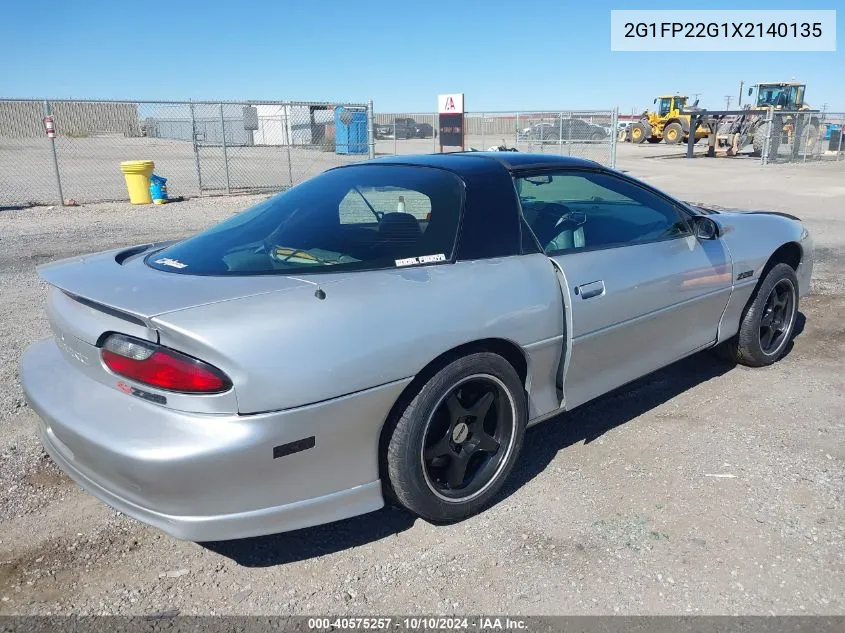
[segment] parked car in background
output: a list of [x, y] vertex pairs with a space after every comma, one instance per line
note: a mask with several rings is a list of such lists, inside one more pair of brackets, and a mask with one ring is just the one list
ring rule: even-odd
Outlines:
[[394, 126], [390, 124], [375, 123], [373, 132], [376, 139], [384, 139], [393, 137], [394, 130]]
[[431, 138], [436, 136], [436, 131], [432, 125], [428, 123], [422, 122], [417, 122], [416, 127], [416, 138]]
[[376, 123], [374, 126], [374, 134], [377, 139], [393, 138], [405, 140], [419, 138], [432, 138], [436, 133], [432, 125], [428, 123], [418, 122], [412, 118], [397, 118], [390, 124]]
[[412, 118], [396, 118], [394, 121], [394, 128], [397, 140], [398, 139], [431, 138], [434, 132], [433, 127], [427, 123], [420, 123]]
[[732, 212], [687, 204], [631, 177], [587, 160], [516, 152], [465, 152], [383, 158], [331, 169], [186, 240], [121, 248], [40, 265], [38, 272], [48, 285], [47, 315], [54, 336], [32, 345], [22, 357], [19, 374], [27, 399], [41, 419], [37, 427], [43, 447], [62, 470], [109, 506], [180, 538], [201, 541], [240, 538], [302, 528], [376, 510], [389, 500], [434, 523], [458, 521], [491, 504], [520, 457], [526, 426], [550, 419], [572, 424], [560, 414], [702, 349], [715, 348], [745, 366], [768, 366], [782, 357], [790, 345], [800, 297], [809, 293], [813, 261], [812, 238], [797, 217], [775, 212]]
[[547, 142], [574, 141], [596, 141], [606, 139], [609, 135], [609, 130], [600, 125], [593, 124], [578, 118], [559, 118], [548, 121], [542, 121], [522, 129], [520, 136], [521, 140]]

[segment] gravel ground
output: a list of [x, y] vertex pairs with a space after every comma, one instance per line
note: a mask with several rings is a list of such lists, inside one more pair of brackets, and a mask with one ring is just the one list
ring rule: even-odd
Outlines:
[[569, 614], [845, 614], [845, 371], [845, 327], [840, 316], [845, 308], [842, 275], [845, 270], [844, 165], [763, 168], [743, 160], [662, 160], [626, 145], [620, 151], [620, 167], [684, 198], [721, 205], [786, 210], [805, 218], [816, 240], [818, 259], [812, 295], [801, 303], [800, 331], [788, 356], [773, 367], [754, 370], [726, 365], [709, 354], [699, 354], [528, 432], [521, 462], [500, 499], [491, 509], [456, 526], [436, 527], [392, 508], [350, 520], [276, 536], [205, 545], [178, 541], [112, 511], [85, 493], [49, 463], [35, 437], [36, 416], [25, 404], [15, 370], [23, 348], [48, 332], [43, 310], [45, 288], [33, 271], [37, 263], [86, 252], [188, 234], [230, 215], [257, 197], [195, 199], [162, 207], [137, 207], [120, 203], [58, 209], [38, 208], [0, 212], [0, 545], [0, 613], [84, 613], [137, 614], [177, 610], [184, 614], [454, 613]]

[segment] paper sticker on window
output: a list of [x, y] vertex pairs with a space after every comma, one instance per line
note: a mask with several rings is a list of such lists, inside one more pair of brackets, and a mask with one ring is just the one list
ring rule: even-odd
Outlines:
[[395, 260], [395, 266], [400, 267], [446, 261], [445, 255], [441, 253], [442, 254], [427, 255]]
[[155, 263], [159, 264], [173, 267], [181, 269], [187, 267], [187, 265], [177, 260], [170, 258], [162, 258], [155, 260]]

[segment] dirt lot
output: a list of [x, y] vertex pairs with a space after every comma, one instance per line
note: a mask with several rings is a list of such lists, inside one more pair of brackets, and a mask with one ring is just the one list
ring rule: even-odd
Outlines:
[[529, 431], [520, 466], [495, 506], [458, 526], [436, 527], [394, 509], [293, 533], [206, 546], [177, 541], [107, 508], [82, 491], [50, 464], [35, 439], [35, 415], [25, 404], [15, 370], [22, 350], [48, 332], [43, 310], [45, 289], [33, 271], [37, 263], [75, 254], [188, 234], [238, 210], [253, 198], [202, 198], [162, 207], [133, 208], [123, 203], [60, 209], [34, 208], [0, 213], [0, 531], [0, 613], [89, 613], [136, 614], [176, 610], [184, 614], [414, 613], [657, 614], [844, 614], [845, 606], [845, 328], [841, 316], [845, 310], [845, 164], [763, 168], [751, 160], [677, 160], [626, 145], [618, 166], [688, 200], [793, 212], [805, 219], [815, 237], [817, 262], [812, 295], [801, 303], [800, 331], [787, 357], [771, 368], [754, 370], [723, 364], [708, 353], [698, 355]]

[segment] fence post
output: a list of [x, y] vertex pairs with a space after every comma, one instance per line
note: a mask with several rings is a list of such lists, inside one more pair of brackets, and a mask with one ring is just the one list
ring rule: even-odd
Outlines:
[[799, 112], [796, 111], [793, 116], [792, 131], [792, 146], [790, 149], [790, 155], [789, 162], [798, 162], [801, 148], [804, 130], [804, 124], [803, 115]]
[[763, 143], [763, 149], [761, 157], [761, 162], [764, 166], [768, 164], [768, 159], [774, 132], [774, 109], [768, 109], [765, 120], [768, 124], [767, 129], [767, 135]]
[[231, 194], [228, 159], [227, 146], [225, 135], [225, 127], [223, 105], [221, 102], [219, 108], [221, 127], [221, 135], [225, 177], [226, 189], [226, 194]]
[[842, 151], [843, 141], [843, 135], [845, 135], [845, 115], [841, 120], [840, 124], [838, 145], [836, 155], [836, 162], [839, 162]]
[[433, 153], [438, 153], [437, 137], [439, 133], [439, 113], [435, 112], [433, 119], [433, 132], [432, 136], [433, 142]]
[[[610, 167], [615, 170], [616, 166], [617, 139], [618, 131], [618, 107], [613, 109], [611, 116], [611, 130], [610, 153]], [[694, 131], [690, 132], [695, 136], [694, 135]]]
[[369, 99], [367, 105], [367, 123], [369, 143], [368, 146], [368, 158], [371, 159], [375, 158], [375, 147], [374, 124], [374, 119], [373, 100]]
[[[57, 154], [54, 137], [49, 138], [50, 143], [57, 189], [58, 195], [58, 205], [63, 206], [64, 202], [60, 173], [57, 157]], [[43, 103], [45, 116], [51, 116], [51, 107], [49, 101], [46, 99]]]
[[806, 133], [806, 137], [803, 143], [803, 154], [802, 163], [806, 163], [807, 153], [807, 147], [809, 143], [809, 137], [811, 128], [810, 121], [810, 115], [807, 115], [807, 121], [804, 125], [804, 129]]
[[197, 135], [195, 115], [194, 104], [190, 103], [189, 107], [191, 120], [192, 136], [192, 144], [195, 157], [195, 161], [199, 195], [202, 195], [203, 187], [202, 188], [201, 169], [200, 159], [199, 155], [197, 141]]
[[558, 119], [559, 126], [559, 154], [562, 155], [563, 128], [563, 111], [558, 114], [559, 120]]
[[286, 150], [288, 166], [290, 188], [294, 186], [294, 181], [292, 171], [291, 149], [292, 143], [292, 125], [290, 117], [291, 113], [291, 105], [283, 105], [283, 113], [280, 118], [280, 122], [284, 125], [284, 138]]
[[568, 144], [567, 146], [568, 150], [567, 155], [571, 157], [572, 151], [572, 124], [573, 114], [571, 111], [569, 114], [570, 122], [568, 128]]
[[520, 121], [520, 115], [518, 111], [516, 114], [515, 138], [515, 142], [514, 146], [516, 147], [517, 151], [519, 151], [519, 143]]

